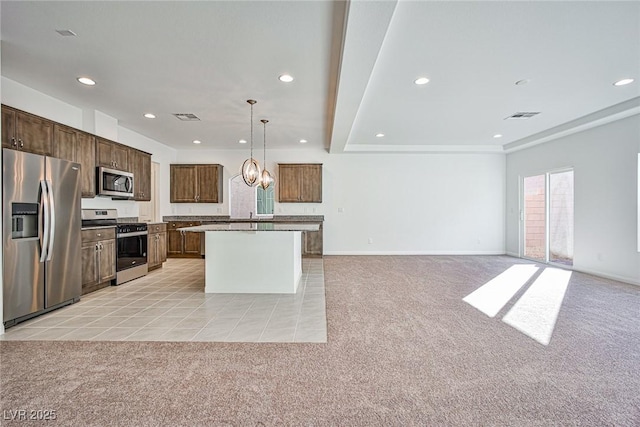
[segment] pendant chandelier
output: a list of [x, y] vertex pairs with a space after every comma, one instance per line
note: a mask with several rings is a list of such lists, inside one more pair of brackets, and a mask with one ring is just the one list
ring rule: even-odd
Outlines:
[[246, 102], [250, 104], [251, 111], [250, 120], [250, 158], [249, 158], [243, 162], [241, 173], [244, 181], [248, 186], [252, 187], [258, 183], [261, 175], [260, 167], [257, 161], [253, 157], [253, 106], [257, 101], [251, 99]]
[[263, 142], [263, 148], [264, 152], [263, 159], [263, 169], [260, 177], [260, 181], [259, 185], [265, 190], [274, 182], [274, 180], [271, 174], [266, 168], [266, 124], [269, 120], [263, 119], [261, 121], [263, 124], [263, 133], [264, 137]]

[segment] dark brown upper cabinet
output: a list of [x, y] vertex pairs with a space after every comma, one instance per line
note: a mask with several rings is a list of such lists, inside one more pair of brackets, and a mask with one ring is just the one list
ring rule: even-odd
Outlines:
[[95, 183], [96, 174], [95, 165], [95, 136], [60, 124], [54, 124], [54, 134], [53, 155], [58, 158], [64, 159], [81, 164], [81, 176], [82, 198], [91, 198], [95, 197], [96, 186]]
[[278, 201], [289, 203], [322, 203], [322, 164], [279, 164], [278, 180]]
[[223, 203], [223, 166], [216, 164], [170, 164], [170, 203]]
[[2, 105], [2, 147], [17, 150], [48, 156], [53, 155], [53, 144], [54, 122], [13, 108]]
[[96, 165], [119, 170], [131, 172], [128, 157], [129, 151], [127, 146], [100, 137], [96, 137]]
[[134, 176], [134, 200], [139, 201], [151, 201], [151, 155], [142, 151], [130, 148], [129, 151], [129, 159], [131, 166], [131, 171]]

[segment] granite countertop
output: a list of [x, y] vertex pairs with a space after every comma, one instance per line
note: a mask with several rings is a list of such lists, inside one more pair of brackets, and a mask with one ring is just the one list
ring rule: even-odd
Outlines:
[[274, 215], [273, 217], [257, 218], [230, 218], [229, 216], [217, 215], [206, 216], [184, 215], [185, 216], [180, 215], [176, 216], [163, 216], [162, 220], [166, 222], [173, 221], [192, 221], [209, 222], [232, 223], [244, 223], [267, 222], [324, 222], [324, 215]]
[[198, 226], [178, 228], [179, 231], [199, 232], [216, 231], [319, 231], [319, 224], [302, 224], [294, 222], [268, 222], [262, 221], [260, 222], [242, 222], [210, 224], [202, 225]]

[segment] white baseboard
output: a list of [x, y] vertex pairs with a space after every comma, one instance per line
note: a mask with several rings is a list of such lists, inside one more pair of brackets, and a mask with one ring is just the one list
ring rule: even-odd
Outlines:
[[[404, 255], [429, 255], [436, 256], [449, 255], [453, 256], [476, 255], [504, 255], [517, 258], [521, 258], [519, 253], [495, 251], [325, 251], [322, 255], [333, 256], [381, 256]], [[577, 272], [588, 274], [604, 278], [618, 281], [638, 286], [640, 286], [640, 280], [634, 278], [606, 273], [595, 270], [583, 269], [576, 269], [575, 267], [570, 269]]]
[[591, 275], [604, 278], [618, 281], [637, 286], [640, 286], [640, 280], [629, 277], [600, 272], [601, 271], [586, 269], [581, 269], [583, 268], [578, 269], [574, 268], [573, 271], [574, 271]]
[[453, 255], [451, 256], [458, 255], [458, 256], [465, 255], [505, 255], [504, 251], [325, 251], [323, 255], [349, 256], [370, 255], [368, 256], [377, 255]]
[[[596, 270], [587, 269], [564, 266], [560, 266], [563, 268], [569, 269], [573, 271], [587, 274], [599, 277], [618, 281], [633, 285], [640, 286], [640, 280], [624, 276], [606, 273]], [[506, 255], [508, 256], [512, 256], [517, 258], [521, 258], [519, 254], [511, 252], [507, 252]]]

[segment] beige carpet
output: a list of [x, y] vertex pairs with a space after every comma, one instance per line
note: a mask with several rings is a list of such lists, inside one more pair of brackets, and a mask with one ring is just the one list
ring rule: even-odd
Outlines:
[[104, 426], [255, 426], [264, 425], [355, 426], [460, 425], [565, 426], [631, 426], [640, 424], [640, 288], [576, 273], [571, 276], [549, 345], [543, 345], [501, 320], [531, 284], [525, 285], [494, 318], [461, 300], [520, 260], [508, 257], [325, 257], [325, 270], [328, 334], [328, 344], [270, 344], [118, 342], [0, 342], [1, 425], [23, 425], [8, 419], [18, 411], [55, 410], [56, 420], [41, 425]]

